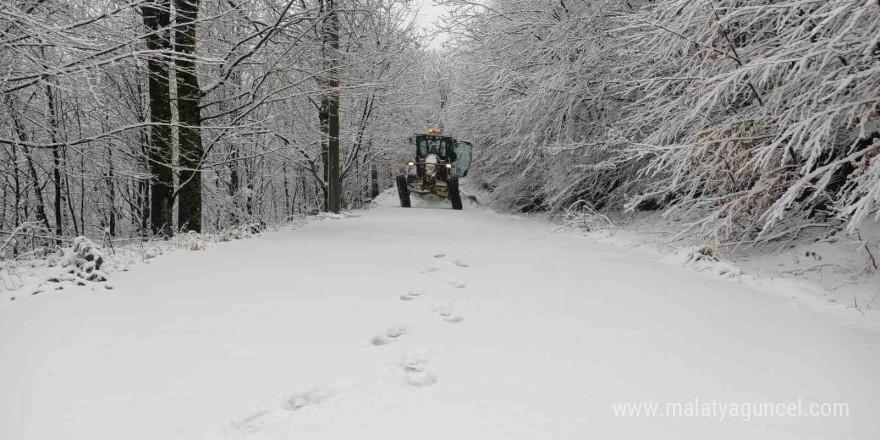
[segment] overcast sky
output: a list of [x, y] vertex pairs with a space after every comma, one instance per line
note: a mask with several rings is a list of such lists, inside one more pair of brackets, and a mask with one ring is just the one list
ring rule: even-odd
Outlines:
[[[417, 19], [418, 24], [425, 30], [431, 31], [436, 29], [435, 25], [440, 22], [440, 16], [442, 16], [446, 10], [443, 6], [438, 6], [431, 0], [415, 0], [416, 7], [417, 6], [421, 5]], [[440, 34], [435, 37], [430, 46], [439, 50], [442, 43], [448, 37], [444, 34]]]

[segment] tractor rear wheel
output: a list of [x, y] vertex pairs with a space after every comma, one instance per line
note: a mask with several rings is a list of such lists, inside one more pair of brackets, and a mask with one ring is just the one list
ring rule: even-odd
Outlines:
[[410, 194], [409, 190], [406, 176], [402, 175], [398, 175], [396, 179], [396, 183], [399, 196], [400, 202], [401, 207], [407, 208], [411, 208], [411, 203]]
[[457, 177], [450, 177], [447, 182], [448, 193], [448, 197], [451, 203], [454, 210], [462, 210], [463, 208], [459, 186], [459, 182]]

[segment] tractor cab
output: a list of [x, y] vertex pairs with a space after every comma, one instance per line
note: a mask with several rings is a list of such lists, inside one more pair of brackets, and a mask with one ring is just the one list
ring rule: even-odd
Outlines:
[[431, 155], [436, 156], [436, 165], [447, 168], [451, 176], [466, 178], [471, 162], [471, 144], [464, 142], [460, 142], [449, 136], [426, 134], [414, 136], [414, 141], [416, 148], [415, 166], [419, 177], [425, 177], [427, 172], [426, 166]]

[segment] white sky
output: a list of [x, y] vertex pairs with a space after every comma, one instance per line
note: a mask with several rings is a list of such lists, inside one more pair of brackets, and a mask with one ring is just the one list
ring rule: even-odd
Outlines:
[[[423, 29], [427, 31], [432, 31], [436, 29], [436, 24], [440, 24], [440, 17], [446, 12], [446, 8], [437, 5], [431, 0], [415, 0], [415, 6], [420, 8], [417, 18], [417, 24]], [[444, 32], [434, 37], [430, 45], [431, 48], [440, 49], [442, 44], [448, 37]]]

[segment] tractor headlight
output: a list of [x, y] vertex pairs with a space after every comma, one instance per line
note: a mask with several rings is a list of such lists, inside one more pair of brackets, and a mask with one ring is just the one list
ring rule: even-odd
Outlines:
[[410, 161], [409, 163], [408, 161], [408, 166], [414, 166], [415, 164], [414, 162]]
[[452, 169], [452, 164], [447, 164], [445, 165], [447, 169]]

